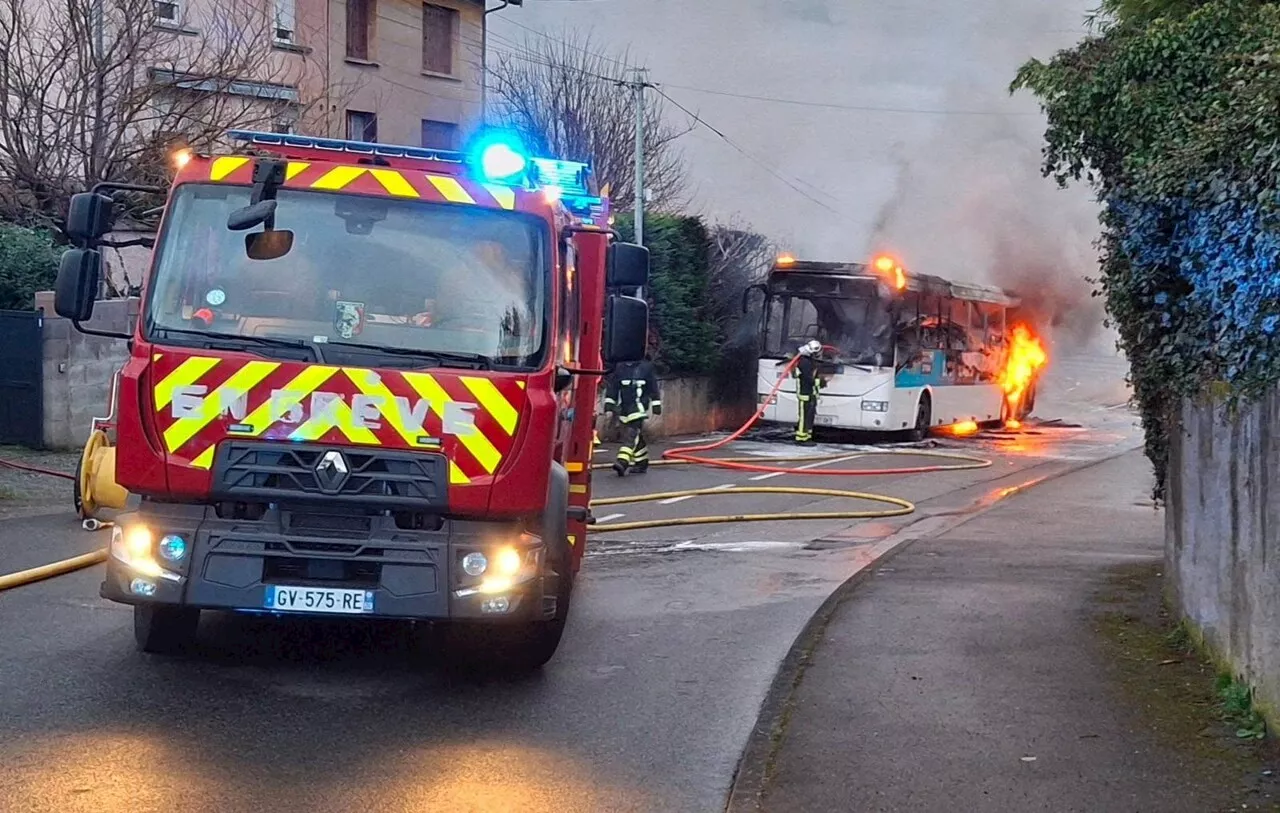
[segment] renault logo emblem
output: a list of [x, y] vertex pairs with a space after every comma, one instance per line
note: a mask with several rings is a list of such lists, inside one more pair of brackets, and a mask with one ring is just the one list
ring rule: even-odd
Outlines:
[[339, 490], [349, 475], [349, 466], [343, 454], [337, 450], [328, 450], [314, 466], [318, 484], [323, 491], [331, 492]]

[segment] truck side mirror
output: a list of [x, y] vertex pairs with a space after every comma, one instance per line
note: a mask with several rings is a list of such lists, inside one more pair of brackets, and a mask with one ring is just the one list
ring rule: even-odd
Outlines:
[[76, 322], [88, 321], [92, 315], [99, 288], [101, 273], [101, 255], [97, 250], [83, 249], [68, 249], [62, 256], [55, 284], [54, 311], [60, 316]]
[[649, 307], [643, 299], [617, 295], [610, 295], [607, 302], [602, 358], [606, 364], [611, 364], [640, 361], [644, 359], [647, 349]]
[[610, 288], [639, 288], [647, 285], [650, 273], [650, 254], [648, 249], [641, 245], [625, 243], [613, 243], [607, 248], [606, 269], [606, 285]]
[[87, 244], [97, 240], [112, 230], [114, 218], [114, 202], [111, 197], [98, 193], [77, 193], [71, 197], [66, 222], [65, 232], [78, 244]]

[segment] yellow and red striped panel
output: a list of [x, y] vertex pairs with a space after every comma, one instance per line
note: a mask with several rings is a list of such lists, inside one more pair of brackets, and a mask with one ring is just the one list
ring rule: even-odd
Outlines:
[[[478, 183], [450, 175], [377, 167], [291, 161], [287, 166], [286, 187], [333, 192], [344, 191], [353, 193], [479, 206], [512, 210], [517, 206], [517, 190], [507, 186]], [[244, 156], [226, 156], [213, 159], [209, 164], [209, 180], [222, 183], [249, 184], [252, 179], [252, 159]]]
[[524, 381], [506, 377], [382, 370], [257, 359], [246, 360], [165, 351], [152, 357], [153, 400], [159, 432], [166, 451], [189, 466], [209, 469], [218, 443], [228, 437], [442, 450], [450, 459], [450, 482], [456, 484], [481, 483], [492, 477], [511, 451], [525, 403]]

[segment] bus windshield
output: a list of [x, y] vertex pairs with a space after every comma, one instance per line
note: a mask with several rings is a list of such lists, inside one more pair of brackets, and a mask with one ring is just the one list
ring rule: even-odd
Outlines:
[[796, 349], [813, 338], [835, 350], [835, 361], [848, 364], [890, 368], [894, 364], [895, 342], [892, 316], [887, 302], [875, 296], [841, 297], [788, 294], [773, 294], [767, 304], [764, 354], [769, 357], [785, 357], [795, 353]]
[[146, 312], [146, 334], [155, 341], [201, 333], [269, 346], [272, 339], [324, 349], [325, 354], [356, 352], [394, 356], [465, 355], [495, 365], [529, 369], [541, 365], [547, 342], [549, 262], [545, 223], [518, 213], [416, 201], [279, 189], [275, 228], [294, 232], [293, 248], [277, 259], [258, 260], [247, 257], [244, 233], [227, 230], [228, 214], [249, 203], [249, 188], [190, 183], [175, 190], [158, 247]]

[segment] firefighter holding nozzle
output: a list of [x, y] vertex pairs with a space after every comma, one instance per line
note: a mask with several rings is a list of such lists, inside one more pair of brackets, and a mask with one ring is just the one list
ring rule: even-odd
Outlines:
[[619, 449], [613, 467], [619, 476], [625, 476], [632, 468], [637, 473], [644, 473], [649, 467], [648, 445], [643, 433], [645, 420], [651, 415], [661, 415], [660, 389], [654, 366], [649, 360], [619, 364], [608, 377], [604, 405], [605, 412], [617, 415], [623, 429], [622, 445]]
[[798, 418], [794, 438], [796, 444], [804, 446], [816, 445], [813, 439], [813, 429], [816, 417], [817, 406], [822, 386], [821, 366], [823, 346], [818, 340], [811, 340], [798, 349], [798, 361], [792, 369], [792, 376], [797, 379], [796, 390], [798, 401]]

